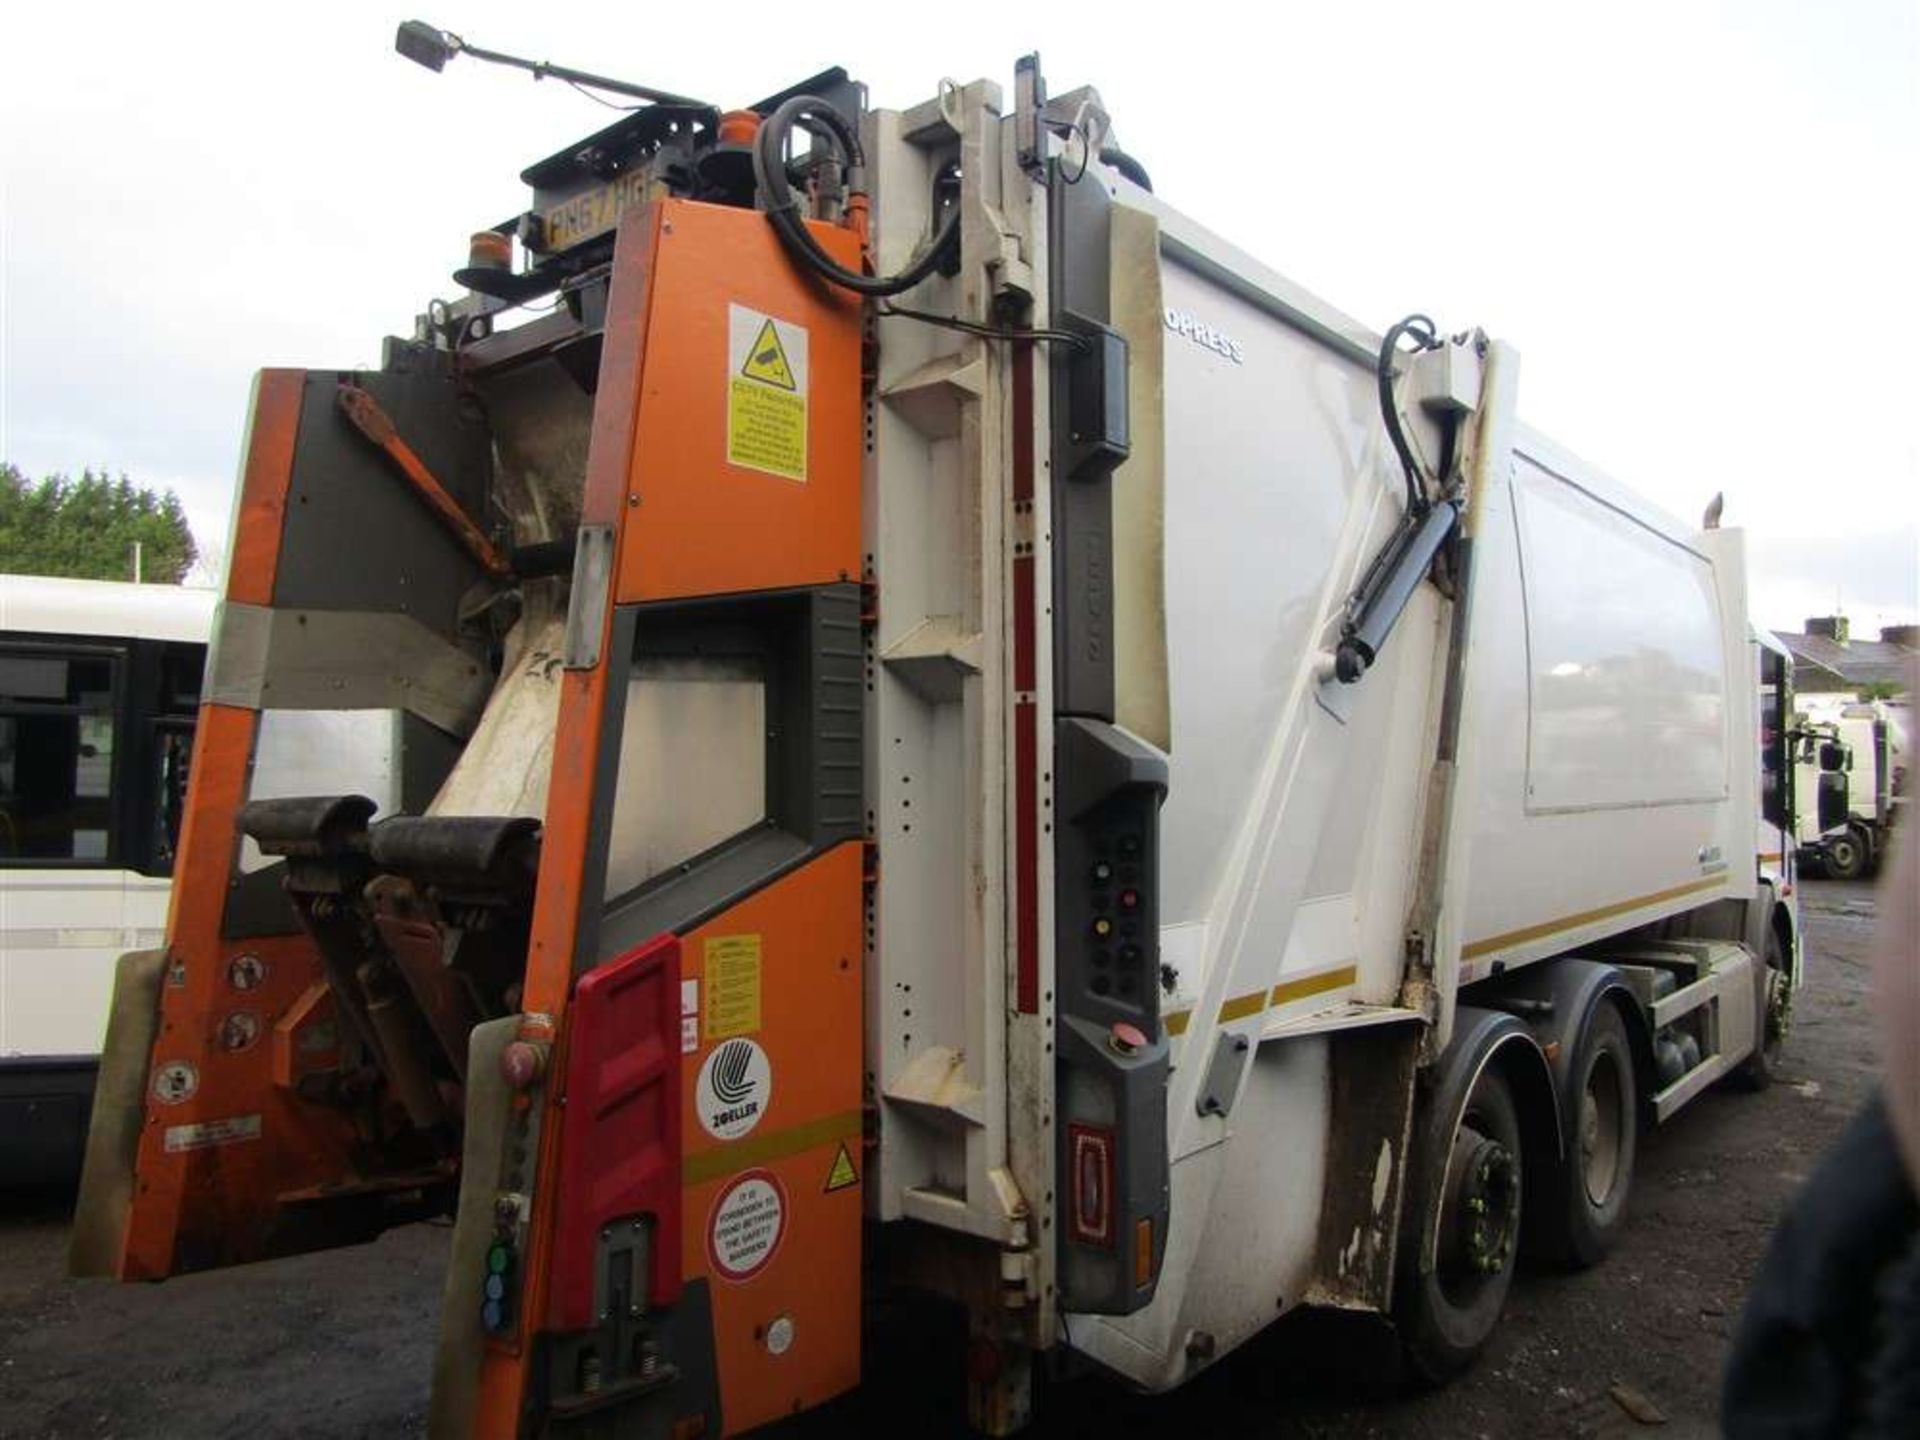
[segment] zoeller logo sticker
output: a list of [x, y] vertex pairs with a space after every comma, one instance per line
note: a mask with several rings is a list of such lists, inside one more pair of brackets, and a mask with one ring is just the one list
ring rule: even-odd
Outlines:
[[711, 1051], [702, 1066], [697, 1086], [697, 1109], [702, 1126], [717, 1139], [728, 1140], [738, 1138], [752, 1131], [762, 1118], [770, 1102], [772, 1077], [770, 1061], [762, 1048], [752, 1040], [737, 1037], [728, 1040]]

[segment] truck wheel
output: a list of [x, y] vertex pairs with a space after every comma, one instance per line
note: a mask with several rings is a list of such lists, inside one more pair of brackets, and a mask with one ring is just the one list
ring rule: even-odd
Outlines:
[[1868, 852], [1858, 833], [1851, 828], [1835, 832], [1826, 838], [1823, 845], [1826, 871], [1830, 878], [1841, 880], [1853, 880], [1861, 877], [1866, 869]]
[[[1440, 1163], [1428, 1170], [1418, 1187], [1418, 1241], [1406, 1255], [1394, 1315], [1409, 1364], [1418, 1375], [1431, 1382], [1443, 1381], [1465, 1369], [1483, 1348], [1499, 1319], [1515, 1270], [1522, 1210], [1522, 1136], [1517, 1112], [1507, 1081], [1490, 1064], [1478, 1077], [1448, 1144], [1430, 1152]], [[1425, 1239], [1434, 1236], [1430, 1265]]]
[[1768, 1088], [1778, 1070], [1780, 1054], [1790, 1029], [1791, 987], [1785, 948], [1777, 931], [1769, 927], [1758, 994], [1756, 1023], [1757, 1045], [1734, 1073], [1740, 1087], [1753, 1092]]
[[1865, 856], [1864, 875], [1868, 878], [1877, 877], [1884, 850], [1884, 834], [1878, 834], [1869, 826], [1863, 823], [1857, 823], [1850, 827]]
[[1579, 1041], [1573, 1065], [1565, 1214], [1562, 1256], [1576, 1267], [1592, 1266], [1605, 1256], [1622, 1228], [1635, 1167], [1638, 1109], [1635, 1065], [1625, 1024], [1616, 1005], [1602, 999], [1589, 1016]]

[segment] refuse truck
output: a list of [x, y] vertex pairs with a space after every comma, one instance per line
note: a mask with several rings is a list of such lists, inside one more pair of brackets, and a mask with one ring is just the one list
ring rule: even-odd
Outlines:
[[1800, 716], [1796, 736], [1796, 781], [1802, 792], [1818, 798], [1799, 815], [1798, 858], [1836, 879], [1852, 880], [1875, 874], [1884, 855], [1894, 822], [1904, 805], [1906, 736], [1888, 706], [1881, 702], [1863, 702]]
[[[430, 1419], [439, 1436], [731, 1436], [856, 1387], [869, 1297], [927, 1291], [965, 1309], [953, 1362], [978, 1430], [1007, 1435], [1030, 1418], [1036, 1375], [1083, 1362], [1145, 1392], [1176, 1387], [1299, 1306], [1388, 1314], [1415, 1369], [1437, 1379], [1467, 1366], [1495, 1326], [1521, 1253], [1594, 1263], [1625, 1225], [1639, 1137], [1722, 1078], [1766, 1081], [1801, 972], [1791, 876], [1761, 804], [1764, 774], [1783, 774], [1791, 692], [1749, 630], [1741, 532], [1681, 523], [1518, 421], [1519, 355], [1503, 340], [1415, 315], [1373, 332], [1162, 201], [1095, 89], [1054, 90], [1037, 61], [888, 110], [837, 69], [735, 110], [486, 51], [414, 22], [399, 48], [435, 70], [465, 53], [627, 94], [629, 114], [525, 170], [527, 208], [470, 238], [454, 298], [430, 300], [373, 371], [264, 370], [257, 381], [165, 945], [121, 960], [74, 1240], [74, 1269], [141, 1281], [367, 1240], [391, 1225], [452, 1217]], [[329, 722], [348, 728], [303, 774], [269, 764], [276, 732]]]

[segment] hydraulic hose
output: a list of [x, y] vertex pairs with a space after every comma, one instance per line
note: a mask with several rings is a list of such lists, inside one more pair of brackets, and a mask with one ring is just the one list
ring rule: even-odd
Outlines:
[[899, 273], [889, 276], [869, 275], [846, 269], [824, 250], [808, 229], [788, 177], [785, 157], [788, 140], [795, 125], [828, 139], [840, 152], [850, 193], [863, 194], [865, 161], [855, 126], [832, 104], [816, 96], [802, 95], [789, 98], [766, 117], [758, 130], [752, 152], [756, 188], [766, 215], [794, 259], [837, 286], [866, 296], [881, 297], [899, 294], [917, 285], [934, 271], [958, 236], [959, 212], [952, 210], [931, 243]]
[[[1376, 376], [1383, 421], [1402, 468], [1407, 491], [1407, 508], [1410, 516], [1423, 513], [1428, 504], [1420, 480], [1420, 471], [1400, 422], [1394, 391], [1394, 369], [1402, 337], [1412, 336], [1422, 350], [1438, 348], [1440, 343], [1434, 322], [1430, 318], [1416, 313], [1394, 324], [1385, 335], [1377, 361]], [[1446, 477], [1444, 471], [1439, 478], [1444, 484]]]

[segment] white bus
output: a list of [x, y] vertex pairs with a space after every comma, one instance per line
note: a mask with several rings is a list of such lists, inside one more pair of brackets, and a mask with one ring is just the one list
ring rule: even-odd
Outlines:
[[0, 575], [0, 1186], [64, 1182], [77, 1175], [118, 955], [163, 943], [172, 873], [216, 592], [181, 587]]

